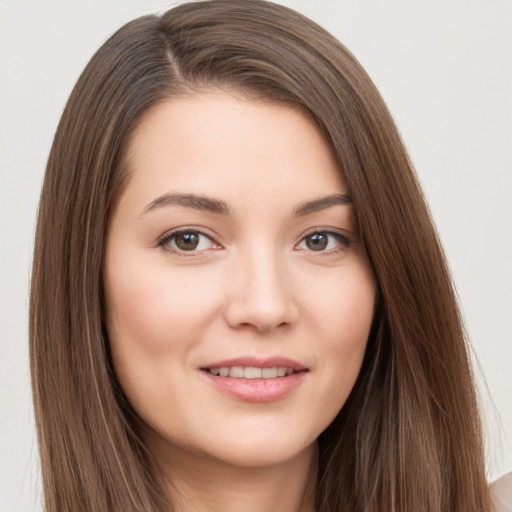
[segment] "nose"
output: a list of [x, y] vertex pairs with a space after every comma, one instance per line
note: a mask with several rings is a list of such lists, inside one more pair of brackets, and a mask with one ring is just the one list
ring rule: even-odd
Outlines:
[[292, 286], [286, 266], [276, 255], [259, 252], [248, 256], [240, 256], [239, 260], [233, 269], [228, 287], [228, 299], [225, 310], [226, 321], [232, 328], [253, 328], [260, 332], [270, 332], [279, 327], [289, 326], [295, 323], [298, 318], [298, 311], [293, 297]]

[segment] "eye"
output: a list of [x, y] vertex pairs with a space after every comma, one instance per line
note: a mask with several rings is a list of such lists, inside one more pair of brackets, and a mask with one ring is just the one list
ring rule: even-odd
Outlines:
[[297, 247], [297, 249], [318, 252], [336, 252], [349, 246], [350, 240], [345, 236], [340, 233], [325, 231], [315, 231], [305, 236], [300, 242]]
[[158, 244], [166, 250], [177, 253], [186, 252], [192, 253], [206, 250], [219, 248], [218, 244], [213, 241], [211, 237], [199, 231], [187, 229], [188, 230], [183, 230], [175, 231], [165, 236]]

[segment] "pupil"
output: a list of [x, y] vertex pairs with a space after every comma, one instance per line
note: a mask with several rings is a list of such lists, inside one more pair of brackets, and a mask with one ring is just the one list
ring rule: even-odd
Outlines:
[[177, 235], [176, 240], [176, 244], [179, 248], [183, 250], [188, 251], [196, 249], [199, 243], [199, 235], [196, 233], [185, 233]]
[[314, 251], [319, 251], [323, 250], [327, 247], [328, 241], [328, 237], [324, 234], [320, 234], [319, 233], [308, 236], [306, 240], [306, 244], [308, 248]]

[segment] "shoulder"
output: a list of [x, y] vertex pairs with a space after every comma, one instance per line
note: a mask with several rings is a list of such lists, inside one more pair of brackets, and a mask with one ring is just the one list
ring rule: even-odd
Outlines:
[[490, 485], [490, 491], [496, 512], [512, 512], [512, 471], [497, 480]]

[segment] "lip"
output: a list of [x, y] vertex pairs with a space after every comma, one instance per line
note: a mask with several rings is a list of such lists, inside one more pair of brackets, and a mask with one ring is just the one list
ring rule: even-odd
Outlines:
[[[258, 358], [252, 357], [243, 357], [220, 361], [217, 361], [201, 368], [201, 372], [216, 389], [224, 393], [245, 401], [254, 402], [269, 402], [281, 399], [299, 387], [308, 372], [308, 368], [302, 364], [292, 359], [281, 357]], [[233, 378], [213, 375], [206, 370], [210, 368], [232, 367], [233, 366], [250, 366], [258, 368], [284, 367], [294, 369], [296, 373], [283, 377], [253, 379]]]
[[283, 357], [270, 357], [266, 358], [248, 357], [240, 357], [211, 363], [202, 367], [203, 369], [238, 366], [250, 366], [260, 368], [282, 367], [291, 368], [297, 371], [307, 370], [306, 366], [294, 360]]

